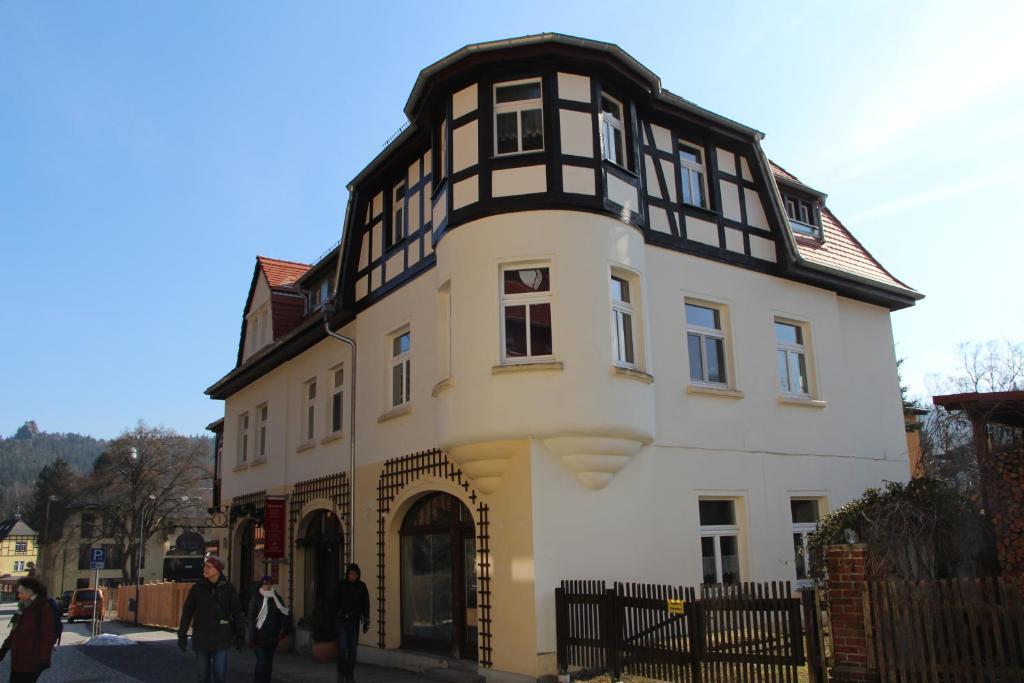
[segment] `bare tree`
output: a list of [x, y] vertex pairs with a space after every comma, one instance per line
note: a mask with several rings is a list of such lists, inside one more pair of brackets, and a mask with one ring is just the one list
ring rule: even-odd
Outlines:
[[207, 504], [201, 494], [205, 489], [200, 485], [212, 478], [208, 440], [192, 438], [161, 428], [154, 428], [141, 423], [135, 429], [125, 432], [109, 444], [108, 450], [98, 458], [88, 479], [88, 497], [104, 518], [103, 536], [111, 539], [121, 552], [122, 574], [125, 581], [135, 581], [140, 553], [148, 541], [164, 528], [173, 525], [177, 519], [193, 515]]

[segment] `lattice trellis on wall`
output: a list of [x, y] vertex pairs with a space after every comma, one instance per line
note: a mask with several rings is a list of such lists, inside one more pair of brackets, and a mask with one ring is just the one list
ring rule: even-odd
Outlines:
[[[329, 499], [333, 504], [345, 530], [350, 530], [350, 489], [347, 473], [340, 472], [301, 482], [295, 484], [289, 501], [289, 513], [288, 558], [294, 558], [296, 529], [303, 508], [309, 501], [317, 499]], [[288, 595], [288, 604], [294, 604], [294, 562], [289, 572]], [[350, 562], [351, 552], [349, 539], [343, 538], [345, 560]]]
[[377, 538], [378, 558], [377, 587], [379, 648], [385, 648], [385, 554], [386, 518], [390, 511], [392, 503], [403, 488], [425, 475], [431, 475], [451, 481], [462, 487], [477, 508], [479, 522], [477, 531], [477, 549], [478, 565], [477, 570], [479, 615], [478, 624], [478, 660], [480, 665], [488, 668], [492, 666], [491, 608], [489, 533], [489, 505], [479, 501], [476, 493], [462, 475], [461, 470], [449, 461], [445, 453], [437, 449], [412, 454], [387, 461], [380, 475], [378, 485], [378, 529]]

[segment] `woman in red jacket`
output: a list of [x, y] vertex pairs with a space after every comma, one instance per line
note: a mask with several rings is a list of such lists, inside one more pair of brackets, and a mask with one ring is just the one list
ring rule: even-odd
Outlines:
[[17, 583], [18, 611], [11, 619], [11, 631], [0, 649], [0, 660], [11, 650], [11, 683], [35, 683], [43, 671], [50, 666], [51, 655], [56, 641], [56, 626], [53, 611], [48, 603], [45, 586], [35, 578], [23, 577]]

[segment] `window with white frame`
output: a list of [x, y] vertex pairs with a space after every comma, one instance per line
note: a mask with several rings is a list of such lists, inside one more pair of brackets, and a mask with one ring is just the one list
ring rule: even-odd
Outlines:
[[791, 498], [791, 516], [796, 578], [800, 582], [807, 582], [810, 578], [810, 555], [807, 543], [809, 535], [816, 531], [820, 519], [819, 498]]
[[779, 384], [780, 390], [783, 394], [801, 397], [806, 397], [810, 395], [810, 389], [807, 371], [807, 359], [808, 349], [805, 342], [805, 326], [800, 323], [776, 319], [774, 323], [777, 348], [777, 357]]
[[257, 407], [258, 422], [257, 443], [257, 458], [266, 458], [267, 446], [268, 410], [268, 404], [265, 403]]
[[28, 550], [28, 545], [27, 541], [15, 541], [15, 554], [27, 554]]
[[703, 302], [686, 301], [685, 312], [690, 373], [691, 383], [728, 386], [728, 374], [726, 366], [727, 348], [727, 339], [723, 326], [724, 308]]
[[314, 440], [315, 436], [315, 423], [316, 407], [317, 383], [315, 379], [311, 379], [305, 383], [305, 400], [304, 423], [303, 429], [305, 442], [310, 442]]
[[601, 98], [601, 134], [604, 159], [611, 161], [620, 166], [626, 167], [624, 113], [622, 103], [607, 94], [603, 94]]
[[13, 566], [13, 571], [18, 572], [25, 571], [25, 561], [14, 561]]
[[707, 188], [705, 164], [705, 154], [702, 147], [679, 139], [678, 144], [678, 153], [680, 165], [681, 195], [683, 203], [704, 208], [708, 207], [707, 196]]
[[542, 89], [540, 78], [520, 81], [494, 84], [495, 154], [500, 155], [542, 150], [544, 146], [543, 132]]
[[344, 370], [342, 366], [337, 366], [332, 371], [332, 391], [330, 405], [330, 430], [332, 434], [336, 434], [342, 431], [343, 425], [343, 408]]
[[550, 271], [548, 266], [504, 266], [501, 271], [502, 279], [502, 327], [503, 361], [520, 361], [549, 359], [553, 358]]
[[238, 464], [242, 465], [248, 463], [249, 421], [250, 417], [248, 412], [242, 414], [239, 418], [238, 450], [237, 457]]
[[403, 240], [405, 227], [404, 224], [404, 215], [406, 187], [404, 181], [395, 186], [393, 192], [392, 215], [392, 220], [388, 246], [392, 246], [397, 244]]
[[637, 368], [634, 327], [635, 315], [633, 303], [633, 295], [629, 280], [613, 273], [610, 278], [611, 288], [611, 312], [612, 318], [614, 362], [618, 365]]
[[800, 233], [820, 238], [821, 234], [818, 218], [818, 210], [815, 202], [786, 194], [784, 198], [786, 212], [793, 230]]
[[409, 330], [405, 330], [391, 337], [391, 406], [395, 408], [408, 404], [411, 399], [411, 382], [410, 378], [411, 370], [411, 334]]
[[739, 538], [740, 530], [737, 522], [736, 503], [735, 499], [700, 499], [699, 504], [700, 532], [703, 574], [703, 583], [738, 584], [740, 580]]

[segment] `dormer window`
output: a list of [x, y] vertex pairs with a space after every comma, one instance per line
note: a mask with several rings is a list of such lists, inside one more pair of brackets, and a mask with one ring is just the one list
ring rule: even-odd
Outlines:
[[541, 79], [526, 80], [499, 84], [494, 85], [495, 155], [501, 155], [544, 150]]
[[790, 195], [783, 195], [784, 203], [787, 215], [790, 220], [791, 227], [794, 232], [821, 239], [822, 235], [821, 231], [818, 206], [817, 202]]
[[331, 292], [331, 282], [330, 278], [324, 278], [309, 289], [308, 296], [308, 311], [313, 311], [321, 307], [329, 300]]
[[623, 106], [619, 101], [606, 94], [601, 97], [601, 130], [603, 154], [604, 158], [622, 167], [626, 166], [624, 125], [623, 120]]
[[392, 220], [389, 236], [388, 247], [393, 246], [401, 242], [404, 237], [404, 212], [406, 188], [405, 183], [403, 182], [395, 186], [393, 191]]
[[678, 144], [678, 154], [680, 165], [681, 195], [682, 203], [707, 209], [707, 190], [704, 149], [699, 146], [679, 139]]

